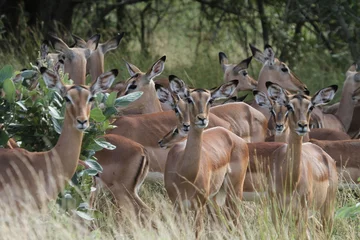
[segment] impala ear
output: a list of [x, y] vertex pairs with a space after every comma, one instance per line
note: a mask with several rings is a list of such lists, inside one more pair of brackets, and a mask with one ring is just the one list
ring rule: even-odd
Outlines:
[[41, 67], [40, 69], [40, 73], [41, 73], [45, 83], [48, 88], [57, 90], [62, 96], [64, 95], [66, 91], [66, 87], [65, 86], [61, 80], [58, 74], [50, 70], [45, 67]]
[[263, 64], [265, 63], [265, 59], [264, 55], [261, 51], [251, 44], [249, 44], [252, 54], [253, 58], [258, 61], [262, 63]]
[[53, 35], [48, 35], [50, 36], [50, 40], [52, 44], [55, 49], [56, 50], [61, 52], [64, 53], [67, 58], [71, 59], [75, 56], [74, 55], [72, 51], [64, 41], [59, 38]]
[[152, 67], [148, 70], [146, 74], [148, 79], [148, 80], [152, 79], [157, 76], [158, 76], [163, 72], [165, 65], [166, 57], [165, 55], [162, 57], [154, 63]]
[[324, 88], [315, 93], [313, 97], [311, 99], [312, 104], [315, 106], [323, 105], [328, 103], [333, 99], [338, 88], [338, 86], [336, 85], [331, 85], [331, 86]]
[[346, 77], [347, 77], [352, 73], [357, 71], [357, 64], [354, 62], [349, 68], [346, 73]]
[[267, 84], [266, 85], [268, 92], [269, 97], [281, 105], [286, 105], [288, 102], [288, 93], [281, 87], [277, 84], [269, 81], [265, 83]]
[[140, 73], [141, 71], [136, 66], [132, 64], [127, 62], [127, 61], [124, 60], [125, 63], [128, 71], [131, 77], [135, 75], [136, 73]]
[[177, 95], [181, 98], [183, 99], [187, 98], [190, 94], [189, 95], [189, 91], [184, 81], [177, 77], [178, 76], [173, 75], [169, 75], [169, 85], [172, 92]]
[[74, 47], [85, 48], [86, 48], [86, 44], [85, 40], [84, 40], [81, 38], [73, 34], [72, 35], [72, 36], [75, 42]]
[[91, 85], [90, 90], [93, 96], [99, 92], [105, 91], [110, 88], [113, 82], [118, 74], [118, 70], [116, 69], [114, 69], [109, 72], [104, 73], [99, 76], [95, 82]]
[[236, 73], [238, 73], [243, 70], [247, 69], [252, 59], [252, 56], [242, 61], [233, 68], [233, 71]]
[[155, 84], [155, 87], [156, 91], [159, 101], [168, 105], [172, 107], [174, 103], [172, 98], [171, 93], [168, 89], [164, 88], [163, 86], [159, 84]]
[[211, 97], [214, 101], [215, 100], [223, 98], [229, 98], [234, 92], [239, 82], [238, 80], [232, 80], [228, 82], [223, 84], [217, 88], [211, 91]]
[[256, 103], [260, 106], [264, 108], [266, 108], [271, 109], [272, 107], [271, 101], [270, 100], [265, 93], [262, 92], [257, 90], [255, 90], [254, 89], [253, 94], [255, 98]]
[[353, 100], [358, 102], [360, 99], [360, 87], [356, 89], [353, 93], [352, 98]]
[[104, 55], [108, 51], [116, 49], [120, 43], [124, 35], [124, 32], [120, 32], [122, 33], [118, 33], [117, 36], [109, 40], [105, 43], [101, 45], [102, 51]]
[[228, 59], [225, 53], [221, 52], [219, 52], [219, 62], [221, 66], [223, 71], [225, 72], [227, 66], [226, 66], [228, 63]]
[[354, 76], [354, 81], [356, 82], [360, 82], [360, 73], [356, 73]]
[[91, 51], [95, 51], [97, 49], [100, 38], [100, 34], [96, 34], [94, 35], [87, 40], [86, 44], [86, 48], [87, 48]]
[[264, 54], [264, 58], [265, 62], [267, 62], [270, 64], [268, 65], [273, 65], [274, 63], [275, 58], [275, 54], [272, 48], [269, 44], [266, 44], [265, 47]]

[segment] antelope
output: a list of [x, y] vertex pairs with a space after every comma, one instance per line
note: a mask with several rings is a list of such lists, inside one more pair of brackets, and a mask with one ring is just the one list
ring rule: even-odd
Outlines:
[[[119, 33], [113, 38], [104, 43], [99, 43], [96, 49], [92, 52], [90, 56], [87, 60], [86, 69], [86, 73], [89, 73], [91, 76], [91, 82], [95, 81], [99, 75], [101, 75], [104, 71], [104, 57], [107, 52], [111, 50], [115, 50], [119, 45], [124, 35], [124, 32], [120, 32], [122, 33]], [[86, 41], [79, 37], [75, 35], [72, 35], [75, 41], [75, 46], [81, 48], [90, 48], [92, 44], [92, 40], [91, 38], [87, 41]]]
[[[280, 209], [284, 213], [288, 210], [292, 212], [299, 222], [303, 222], [305, 227], [307, 226], [308, 210], [320, 210], [324, 229], [331, 230], [332, 227], [338, 181], [338, 177], [335, 162], [327, 153], [315, 144], [308, 143], [302, 144], [303, 136], [310, 130], [309, 123], [311, 112], [316, 106], [322, 105], [328, 103], [333, 98], [337, 88], [336, 85], [321, 89], [311, 98], [308, 95], [298, 94], [291, 95], [278, 85], [268, 81], [267, 86], [269, 96], [276, 99], [277, 102], [289, 108], [288, 119], [290, 134], [287, 144], [285, 144], [274, 152], [269, 174], [271, 181], [268, 191], [271, 200], [277, 202]], [[273, 206], [272, 213], [272, 217], [276, 227], [276, 212]], [[304, 232], [300, 223], [300, 235]]]
[[[321, 122], [316, 123], [316, 125], [320, 125], [323, 128], [329, 128], [334, 129], [345, 132], [348, 132], [352, 120], [354, 115], [354, 110], [356, 103], [352, 98], [354, 92], [360, 85], [360, 73], [353, 71], [354, 67], [352, 66], [346, 71], [346, 79], [344, 83], [340, 101], [339, 106], [335, 114], [327, 114], [322, 112], [321, 109], [317, 109], [314, 111], [314, 115], [317, 114], [316, 119]], [[357, 133], [359, 130], [357, 128]]]
[[[264, 65], [259, 72], [257, 90], [266, 93], [266, 82], [269, 81], [276, 83], [283, 87], [285, 89], [292, 91], [303, 91], [308, 95], [309, 91], [304, 83], [300, 81], [296, 75], [292, 72], [286, 64], [278, 60], [275, 55], [274, 51], [270, 45], [265, 45], [265, 50], [262, 52], [251, 44], [249, 44], [254, 59], [255, 59]], [[257, 105], [254, 100], [251, 105], [251, 106], [263, 113], [268, 120], [271, 118], [270, 113], [265, 109]]]
[[[335, 161], [340, 180], [346, 183], [353, 182], [357, 183], [360, 176], [360, 165], [358, 160], [359, 158], [356, 154], [356, 148], [360, 146], [360, 141], [356, 140], [350, 140], [350, 137], [346, 133], [332, 130], [333, 129], [312, 129], [309, 133], [309, 137], [303, 136], [311, 139], [310, 142], [319, 146], [332, 157]], [[259, 105], [267, 107], [273, 111], [274, 120], [276, 123], [276, 130], [277, 134], [275, 137], [275, 141], [280, 142], [288, 142], [290, 133], [288, 123], [288, 118], [283, 116], [287, 116], [289, 110], [284, 106], [271, 99], [268, 99], [265, 95], [260, 92], [256, 92], [255, 97]], [[360, 88], [358, 88], [352, 97], [354, 100], [359, 98]], [[316, 134], [311, 134], [314, 130]], [[342, 184], [341, 187], [346, 186]]]
[[59, 38], [54, 36], [50, 36], [50, 40], [55, 49], [61, 53], [58, 58], [64, 60], [64, 72], [69, 74], [69, 78], [73, 80], [75, 84], [85, 84], [86, 73], [87, 59], [91, 56], [92, 52], [97, 49], [98, 43], [100, 36], [99, 34], [96, 34], [90, 38], [87, 42], [87, 48], [77, 48], [79, 47], [70, 48], [64, 41]]
[[[273, 118], [273, 122], [275, 123], [275, 135], [270, 136], [266, 139], [267, 141], [284, 142], [286, 143], [290, 134], [290, 130], [288, 124], [288, 116], [289, 110], [286, 106], [282, 105], [271, 99], [265, 94], [254, 89], [253, 93], [255, 97], [255, 100], [259, 106], [266, 108], [269, 110]], [[346, 133], [332, 129], [322, 128], [313, 128], [310, 132], [305, 135], [302, 142], [308, 142], [310, 138], [314, 138], [320, 140], [345, 140], [350, 138]]]
[[[142, 212], [149, 213], [149, 207], [142, 201], [138, 195], [138, 192], [148, 173], [149, 169], [149, 158], [146, 149], [141, 145], [131, 140], [124, 137], [112, 134], [107, 134], [102, 137], [107, 141], [116, 146], [115, 150], [110, 150], [104, 149], [95, 153], [97, 160], [103, 168], [103, 172], [96, 175], [94, 185], [98, 191], [104, 185], [111, 193], [116, 201], [116, 205], [120, 208], [128, 210], [132, 207], [137, 216]], [[90, 206], [94, 205], [95, 196], [94, 195], [90, 198], [92, 199]]]
[[230, 96], [236, 88], [236, 80], [225, 84], [212, 91], [201, 89], [192, 89], [187, 97], [187, 101], [189, 105], [190, 121], [190, 128], [186, 142], [178, 143], [173, 146], [168, 154], [164, 173], [165, 187], [172, 202], [178, 207], [183, 207], [186, 209], [194, 209], [196, 213], [197, 236], [198, 238], [201, 227], [203, 208], [208, 199], [213, 199], [217, 205], [221, 205], [225, 197], [226, 206], [232, 211], [232, 220], [236, 221], [239, 215], [239, 210], [231, 198], [231, 194], [237, 199], [241, 199], [245, 174], [249, 159], [248, 149], [245, 141], [226, 129], [219, 127], [214, 128], [204, 131], [209, 122], [209, 110], [211, 102], [217, 99]]
[[[267, 134], [267, 121], [261, 113], [245, 103], [239, 102], [234, 103], [230, 103], [213, 107], [210, 108], [210, 113], [213, 114], [229, 123], [230, 123], [231, 129], [232, 132], [241, 137], [248, 142], [260, 142], [264, 141]], [[186, 98], [188, 89], [187, 91], [186, 85], [183, 80], [171, 74], [169, 77], [171, 93], [164, 88], [158, 88], [158, 95], [161, 101], [170, 105], [176, 105], [172, 98], [167, 97], [172, 94], [178, 95], [182, 98]], [[174, 108], [177, 114], [181, 111], [181, 108], [176, 107], [178, 108]], [[182, 119], [178, 119], [179, 121], [183, 121]], [[175, 101], [178, 103], [181, 101]], [[186, 113], [186, 109], [184, 112]]]
[[117, 70], [102, 74], [90, 87], [79, 85], [64, 85], [57, 74], [41, 66], [40, 71], [48, 88], [53, 88], [59, 91], [66, 102], [66, 106], [63, 129], [57, 143], [53, 149], [45, 152], [29, 152], [21, 148], [11, 149], [0, 149], [1, 166], [0, 181], [0, 197], [2, 202], [13, 205], [15, 203], [20, 208], [26, 201], [31, 200], [39, 207], [43, 206], [48, 200], [55, 198], [60, 191], [64, 188], [64, 182], [70, 179], [75, 172], [78, 162], [82, 142], [83, 132], [89, 127], [89, 118], [90, 110], [95, 94], [108, 88], [115, 78], [117, 74]]
[[[343, 86], [342, 96], [346, 97], [345, 98], [342, 105], [346, 107], [347, 108], [351, 108], [351, 107], [347, 105], [346, 101], [349, 101], [348, 96], [352, 95], [354, 89], [355, 89], [359, 86], [360, 78], [360, 74], [357, 70], [357, 66], [354, 62], [347, 71], [345, 80]], [[348, 134], [353, 138], [357, 138], [357, 137], [359, 133], [360, 126], [359, 124], [360, 120], [359, 118], [360, 114], [358, 114], [360, 109], [359, 105], [355, 105], [353, 113], [350, 124], [348, 127], [347, 123], [350, 116], [347, 116], [347, 117], [343, 123], [345, 122], [344, 127]], [[339, 113], [339, 112], [341, 101], [338, 103], [334, 104], [328, 108], [322, 110], [326, 114], [346, 114], [343, 112], [344, 113]]]
[[229, 64], [228, 58], [227, 57], [225, 53], [221, 52], [219, 52], [219, 61], [221, 66], [224, 73], [224, 82], [227, 82], [235, 79], [239, 81], [239, 84], [235, 92], [237, 95], [237, 92], [242, 91], [252, 90], [256, 88], [257, 86], [257, 81], [255, 80], [248, 74], [247, 69], [252, 59], [252, 57], [250, 57], [242, 61], [238, 64]]

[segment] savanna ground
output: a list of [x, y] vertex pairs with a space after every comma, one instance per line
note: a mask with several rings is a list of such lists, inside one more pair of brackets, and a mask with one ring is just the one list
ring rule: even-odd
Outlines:
[[[159, 77], [166, 77], [173, 73], [195, 87], [214, 87], [222, 82], [222, 72], [218, 60], [218, 51], [226, 52], [230, 62], [237, 63], [249, 56], [251, 52], [246, 47], [242, 33], [246, 32], [246, 40], [261, 49], [265, 43], [262, 38], [260, 21], [254, 16], [256, 25], [239, 30], [234, 22], [225, 21], [218, 25], [203, 15], [204, 10], [191, 1], [164, 1], [173, 4], [172, 8], [152, 32], [145, 34], [145, 41], [140, 41], [139, 19], [134, 18], [135, 25], [124, 25], [119, 31], [114, 15], [108, 15], [104, 24], [91, 31], [87, 28], [93, 23], [88, 19], [82, 19], [78, 15], [73, 17], [72, 32], [85, 38], [96, 32], [100, 32], [102, 36], [101, 42], [105, 41], [123, 29], [127, 32], [118, 49], [107, 54], [105, 60], [105, 71], [115, 68], [119, 69], [118, 82], [127, 79], [128, 75], [123, 59], [134, 64], [144, 71], [159, 57], [166, 53], [167, 57], [164, 73]], [[80, 189], [76, 191], [73, 187], [67, 186], [66, 191], [60, 195], [57, 201], [53, 201], [42, 212], [32, 211], [19, 215], [8, 215], [5, 208], [0, 210], [0, 239], [154, 239], [194, 239], [193, 225], [193, 216], [174, 212], [173, 207], [166, 195], [164, 187], [160, 184], [144, 184], [141, 190], [141, 197], [152, 209], [151, 213], [143, 223], [138, 222], [134, 216], [128, 215], [118, 218], [118, 209], [114, 208], [109, 198], [102, 198], [99, 204], [103, 206], [100, 210], [85, 210], [78, 205], [89, 200], [90, 178], [80, 185]], [[298, 41], [301, 46], [297, 51], [288, 53], [287, 60], [291, 61], [290, 69], [307, 85], [311, 93], [322, 87], [334, 84], [342, 86], [346, 70], [354, 60], [350, 51], [340, 47], [338, 51], [329, 51], [316, 32], [311, 29], [311, 25], [306, 25]], [[202, 237], [210, 239], [297, 239], [295, 230], [287, 220], [281, 222], [281, 231], [277, 232], [272, 223], [270, 215], [270, 203], [265, 199], [259, 202], [242, 202], [237, 205], [241, 210], [240, 222], [242, 226], [242, 230], [228, 228], [225, 221], [214, 222], [207, 218]], [[43, 37], [40, 27], [28, 28], [24, 20], [19, 23], [23, 28], [20, 35], [10, 34], [1, 37], [0, 68], [9, 63], [17, 70], [30, 67], [30, 62], [34, 63]], [[357, 206], [360, 189], [338, 191], [334, 228], [331, 239], [360, 239], [360, 212]], [[289, 45], [294, 28], [290, 27], [282, 30], [285, 25], [282, 18], [283, 10], [276, 11], [276, 6], [266, 7], [270, 29], [270, 43], [275, 50], [277, 56], [284, 52], [283, 45]], [[319, 218], [315, 215], [309, 223], [312, 239], [323, 239], [327, 238], [318, 229]], [[249, 74], [256, 78], [262, 65], [253, 59], [249, 69]], [[127, 15], [135, 14], [145, 6], [145, 2], [138, 6], [129, 6]], [[71, 38], [67, 35], [64, 40], [71, 45]], [[152, 222], [158, 227], [156, 231], [152, 226]], [[339, 99], [341, 88], [337, 94], [336, 100]], [[156, 20], [148, 20], [149, 26]], [[247, 18], [238, 18], [239, 23]], [[79, 211], [88, 212], [83, 216]], [[180, 14], [175, 13], [181, 8]], [[144, 42], [147, 46], [144, 52]], [[221, 18], [215, 14], [215, 18]], [[214, 23], [216, 31], [212, 27]]]

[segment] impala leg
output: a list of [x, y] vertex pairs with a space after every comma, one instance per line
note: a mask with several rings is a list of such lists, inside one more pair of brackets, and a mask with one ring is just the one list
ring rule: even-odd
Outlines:
[[200, 239], [200, 237], [202, 233], [204, 226], [203, 221], [203, 217], [204, 207], [201, 205], [200, 205], [196, 208], [195, 213], [195, 231], [196, 239]]

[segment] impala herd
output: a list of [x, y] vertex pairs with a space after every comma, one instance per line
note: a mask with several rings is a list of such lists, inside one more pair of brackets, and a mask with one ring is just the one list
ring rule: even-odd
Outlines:
[[[74, 35], [75, 44], [71, 47], [58, 37], [51, 36], [50, 40], [57, 53], [49, 53], [46, 41], [41, 47], [41, 55], [50, 68], [40, 67], [40, 72], [47, 86], [57, 90], [65, 100], [66, 108], [62, 132], [54, 148], [46, 152], [30, 152], [17, 147], [13, 140], [8, 141], [8, 149], [0, 149], [0, 202], [21, 207], [31, 197], [39, 208], [50, 199], [54, 199], [64, 188], [64, 183], [71, 179], [79, 162], [83, 133], [90, 125], [89, 115], [95, 93], [117, 91], [119, 96], [142, 90], [143, 95], [126, 107], [117, 109], [120, 114], [112, 122], [116, 127], [103, 136], [107, 141], [116, 146], [115, 150], [100, 150], [95, 156], [104, 170], [94, 178], [94, 185], [98, 191], [103, 186], [112, 194], [118, 207], [132, 209], [137, 215], [150, 213], [151, 209], [137, 196], [143, 181], [157, 181], [164, 182], [167, 193], [175, 208], [192, 209], [196, 214], [196, 234], [199, 238], [204, 210], [211, 206], [220, 209], [234, 226], [239, 226], [239, 200], [251, 201], [266, 198], [273, 202], [272, 219], [278, 228], [278, 215], [292, 214], [295, 218], [301, 236], [306, 232], [308, 216], [312, 210], [320, 212], [324, 231], [330, 232], [332, 227], [337, 189], [357, 184], [360, 173], [360, 157], [356, 154], [360, 141], [352, 138], [359, 136], [360, 123], [357, 119], [357, 103], [360, 96], [360, 76], [354, 64], [347, 70], [340, 103], [327, 108], [322, 106], [332, 100], [338, 87], [334, 85], [321, 89], [312, 96], [304, 83], [299, 80], [286, 64], [277, 59], [271, 46], [266, 45], [263, 52], [251, 45], [252, 56], [237, 64], [230, 64], [225, 53], [219, 52], [219, 61], [224, 74], [224, 83], [211, 90], [190, 87], [177, 76], [171, 75], [166, 79], [154, 80], [165, 68], [166, 55], [160, 58], [144, 72], [134, 65], [125, 61], [130, 77], [124, 82], [113, 84], [118, 72], [116, 69], [104, 73], [104, 58], [106, 53], [117, 48], [123, 37], [123, 33], [104, 43], [99, 43], [100, 35], [96, 34], [86, 41]], [[247, 69], [253, 57], [262, 64], [257, 81], [248, 74]], [[253, 91], [254, 100], [248, 103], [235, 101], [238, 91]], [[64, 85], [57, 71], [60, 66], [74, 82], [73, 86]], [[91, 85], [85, 82], [87, 73], [91, 75]], [[96, 200], [97, 190], [90, 199]], [[230, 101], [219, 105], [221, 99]]]

